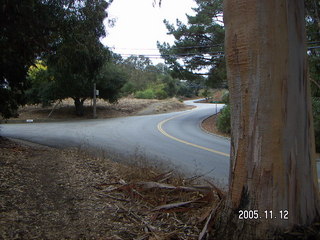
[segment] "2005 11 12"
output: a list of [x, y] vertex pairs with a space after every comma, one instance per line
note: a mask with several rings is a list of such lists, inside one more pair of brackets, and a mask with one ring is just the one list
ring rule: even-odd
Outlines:
[[256, 219], [277, 219], [288, 220], [289, 218], [289, 214], [288, 210], [280, 210], [276, 212], [275, 212], [271, 210], [266, 210], [262, 212], [264, 213], [260, 213], [259, 210], [239, 210], [239, 219], [247, 220]]

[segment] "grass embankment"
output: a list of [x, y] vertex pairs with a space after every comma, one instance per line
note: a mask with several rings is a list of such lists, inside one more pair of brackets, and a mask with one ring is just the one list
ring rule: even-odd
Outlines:
[[[101, 99], [97, 99], [97, 118], [101, 119], [106, 118], [122, 117], [135, 115], [163, 113], [168, 112], [186, 110], [191, 108], [185, 105], [176, 98], [162, 100], [150, 99], [137, 99], [128, 97], [126, 98], [121, 98], [117, 103], [111, 104], [108, 102]], [[19, 116], [16, 118], [12, 118], [9, 120], [24, 120], [28, 119], [41, 120], [88, 119], [92, 118], [93, 113], [91, 100], [84, 101], [84, 115], [80, 117], [75, 115], [74, 103], [72, 99], [66, 99], [61, 101], [59, 101], [47, 107], [43, 107], [39, 104], [37, 105], [27, 105], [19, 108], [18, 112]]]

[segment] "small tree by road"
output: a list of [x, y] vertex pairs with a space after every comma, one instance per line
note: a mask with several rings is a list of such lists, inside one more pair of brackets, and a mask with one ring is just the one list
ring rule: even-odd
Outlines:
[[48, 64], [49, 68], [53, 74], [55, 81], [54, 87], [56, 98], [61, 99], [70, 97], [74, 100], [75, 106], [76, 114], [80, 116], [84, 114], [83, 104], [86, 99], [92, 97], [93, 93], [93, 84], [96, 83], [97, 87], [100, 91], [100, 97], [108, 100], [112, 102], [116, 101], [119, 92], [124, 83], [124, 77], [111, 62], [111, 55], [108, 49], [105, 48], [100, 41], [101, 37], [105, 36], [105, 31], [103, 21], [106, 16], [105, 10], [109, 6], [105, 1], [99, 0], [89, 1], [74, 7], [66, 10], [65, 18], [60, 41], [57, 43], [55, 52], [49, 56]]

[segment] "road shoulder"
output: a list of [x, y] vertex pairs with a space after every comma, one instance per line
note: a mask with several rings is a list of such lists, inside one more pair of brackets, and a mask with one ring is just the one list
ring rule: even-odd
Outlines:
[[[199, 198], [203, 198], [203, 188], [187, 188], [191, 181], [174, 177], [171, 172], [160, 174], [154, 169], [149, 168], [144, 165], [132, 166], [117, 163], [104, 158], [92, 157], [76, 149], [61, 150], [23, 142], [16, 142], [0, 137], [0, 189], [1, 193], [0, 204], [0, 239], [7, 239], [146, 239], [166, 239], [172, 236], [176, 239], [197, 238], [203, 223], [196, 219], [211, 210], [212, 200], [199, 203]], [[168, 205], [170, 209], [166, 212], [166, 204], [182, 202], [182, 204]], [[212, 195], [212, 189], [207, 188], [208, 194]], [[181, 184], [189, 191], [181, 190]]]

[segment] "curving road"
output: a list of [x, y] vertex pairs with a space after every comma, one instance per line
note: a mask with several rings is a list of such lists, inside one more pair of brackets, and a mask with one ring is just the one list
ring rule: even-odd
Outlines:
[[[169, 168], [174, 168], [183, 173], [195, 175], [203, 175], [214, 179], [223, 185], [227, 184], [229, 165], [229, 154], [230, 144], [229, 140], [209, 134], [203, 131], [200, 126], [201, 121], [221, 109], [223, 105], [218, 105], [195, 103], [192, 101], [185, 101], [186, 104], [198, 107], [188, 111], [154, 115], [138, 116], [98, 120], [92, 120], [46, 123], [12, 124], [2, 124], [0, 132], [2, 136], [10, 137], [29, 141], [55, 147], [83, 147], [115, 154], [121, 159], [122, 155], [129, 156], [143, 155], [161, 165], [169, 165]], [[320, 176], [320, 162], [318, 162], [318, 176]]]
[[207, 117], [211, 115], [216, 111], [221, 109], [222, 105], [203, 104], [186, 101], [185, 103], [189, 105], [194, 105], [198, 107], [188, 111], [154, 115], [138, 116], [98, 120], [92, 120], [61, 122], [43, 123], [13, 124], [5, 124], [1, 125], [1, 135], [55, 147], [84, 147], [107, 151], [115, 154], [132, 155], [142, 154], [151, 159], [153, 159], [163, 165], [168, 164], [182, 172], [195, 175], [204, 174], [208, 177], [214, 178], [225, 184], [227, 181], [229, 165], [229, 141], [223, 138], [214, 136], [203, 131], [200, 127], [200, 122]]

